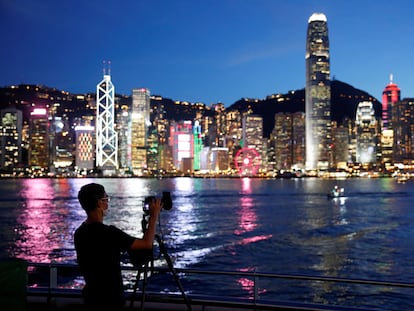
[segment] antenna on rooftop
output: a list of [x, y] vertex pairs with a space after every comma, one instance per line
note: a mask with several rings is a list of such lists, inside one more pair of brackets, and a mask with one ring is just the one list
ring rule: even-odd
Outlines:
[[103, 74], [105, 77], [106, 73], [106, 62], [107, 61], [103, 60]]
[[109, 59], [108, 64], [108, 75], [111, 75], [111, 62]]
[[390, 77], [390, 84], [394, 83], [393, 82], [393, 75], [391, 72]]

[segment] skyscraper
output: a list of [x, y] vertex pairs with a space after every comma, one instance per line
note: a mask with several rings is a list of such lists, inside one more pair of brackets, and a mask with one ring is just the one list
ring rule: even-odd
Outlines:
[[390, 75], [390, 82], [383, 91], [382, 100], [382, 119], [381, 138], [381, 142], [382, 160], [387, 170], [387, 166], [390, 170], [393, 166], [389, 164], [393, 162], [393, 152], [396, 141], [394, 130], [394, 124], [396, 120], [393, 112], [399, 104], [400, 100], [400, 90], [398, 86], [393, 81], [393, 75]]
[[118, 138], [117, 133], [115, 130], [115, 116], [114, 112], [115, 102], [114, 103], [115, 95], [115, 88], [111, 81], [111, 76], [104, 73], [103, 79], [97, 86], [97, 92], [96, 127], [96, 166], [101, 169], [104, 175], [110, 175], [114, 174], [118, 168]]
[[22, 159], [22, 124], [23, 122], [22, 111], [15, 108], [9, 108], [7, 109], [0, 110], [0, 169], [11, 172], [17, 166], [21, 163]]
[[35, 108], [30, 114], [30, 132], [29, 155], [29, 165], [33, 170], [40, 171], [45, 171], [49, 170], [50, 150], [49, 146], [50, 130], [50, 125], [48, 119], [48, 111], [44, 108]]
[[306, 118], [306, 168], [310, 170], [325, 169], [329, 167], [329, 148], [331, 137], [331, 108], [330, 101], [331, 97], [330, 80], [330, 59], [327, 20], [326, 16], [321, 13], [315, 13], [309, 18], [308, 23], [306, 47], [306, 102], [305, 106]]
[[148, 127], [151, 125], [150, 120], [150, 90], [145, 88], [132, 89], [132, 104], [131, 127], [131, 162], [133, 173], [136, 175], [141, 175], [147, 168], [147, 159], [148, 137]]
[[390, 78], [390, 82], [383, 91], [382, 96], [382, 130], [387, 130], [393, 128], [393, 117], [392, 110], [393, 106], [397, 104], [400, 100], [400, 90], [398, 86], [393, 81], [393, 76], [391, 73]]
[[357, 108], [356, 115], [356, 120], [355, 124], [356, 130], [356, 161], [361, 164], [372, 163], [376, 162], [378, 139], [378, 130], [377, 121], [375, 115], [375, 111], [372, 102], [365, 101], [359, 103]]
[[75, 126], [76, 138], [76, 165], [79, 170], [92, 170], [94, 167], [94, 136], [93, 134], [95, 130], [93, 126]]

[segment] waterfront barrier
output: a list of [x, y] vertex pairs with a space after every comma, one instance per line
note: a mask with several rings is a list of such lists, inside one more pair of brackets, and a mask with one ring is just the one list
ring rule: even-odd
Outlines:
[[[211, 294], [207, 292], [201, 293], [193, 293], [190, 288], [185, 288], [193, 310], [198, 307], [202, 310], [223, 310], [227, 309], [236, 310], [242, 309], [257, 310], [333, 310], [337, 311], [346, 310], [383, 310], [380, 302], [375, 306], [366, 307], [359, 305], [355, 296], [354, 305], [341, 305], [340, 299], [334, 303], [325, 303], [312, 301], [312, 297], [301, 301], [262, 299], [259, 286], [263, 282], [278, 281], [307, 282], [309, 287], [323, 288], [322, 284], [330, 283], [335, 284], [344, 284], [356, 286], [362, 291], [368, 286], [373, 286], [384, 292], [391, 292], [397, 289], [414, 289], [414, 283], [361, 279], [356, 279], [321, 276], [300, 275], [233, 271], [218, 271], [191, 269], [175, 269], [178, 274], [187, 278], [195, 277], [201, 283], [204, 276], [217, 280], [230, 277], [248, 279], [254, 291], [235, 296], [223, 291], [223, 295]], [[33, 306], [37, 304], [42, 305], [52, 306], [56, 309], [68, 310], [70, 304], [78, 307], [81, 303], [81, 292], [82, 284], [76, 281], [81, 279], [77, 265], [65, 264], [57, 264], [27, 263], [28, 274], [27, 297], [32, 310], [37, 310]], [[145, 291], [145, 298], [146, 310], [153, 308], [157, 310], [186, 310], [185, 303], [180, 291], [164, 292]], [[127, 290], [127, 300], [133, 300], [132, 307], [139, 307], [142, 292], [138, 291], [136, 298], [131, 290]], [[154, 267], [153, 274], [167, 274], [171, 271], [166, 268], [160, 268]], [[138, 270], [133, 267], [125, 266], [123, 272], [133, 275]], [[29, 284], [34, 281], [30, 274], [35, 274], [35, 283]], [[43, 283], [39, 284], [39, 277]], [[219, 309], [210, 309], [214, 307]]]

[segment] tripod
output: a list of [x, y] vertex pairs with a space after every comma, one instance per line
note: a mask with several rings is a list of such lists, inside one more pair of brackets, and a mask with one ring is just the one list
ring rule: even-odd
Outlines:
[[[138, 269], [134, 286], [133, 287], [133, 294], [130, 303], [130, 308], [132, 309], [141, 277], [141, 274], [143, 274], [142, 284], [142, 288], [141, 303], [140, 310], [143, 311], [144, 309], [146, 287], [148, 283], [148, 270], [150, 267], [152, 272], [154, 267], [153, 264], [153, 249], [146, 251], [141, 251], [137, 254], [135, 252], [133, 263]], [[191, 311], [191, 305], [189, 300], [186, 294], [179, 278], [173, 265], [171, 258], [168, 253], [165, 245], [160, 235], [156, 234], [155, 238], [159, 247], [160, 253], [164, 258], [168, 266], [170, 272], [171, 272], [185, 302], [189, 311]], [[147, 221], [144, 214], [142, 222], [143, 230], [145, 230]]]

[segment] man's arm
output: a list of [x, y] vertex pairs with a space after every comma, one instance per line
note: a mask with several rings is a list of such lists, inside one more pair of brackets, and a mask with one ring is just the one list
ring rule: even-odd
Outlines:
[[130, 248], [130, 250], [145, 249], [151, 249], [153, 246], [153, 242], [155, 237], [156, 227], [157, 220], [161, 209], [161, 200], [158, 198], [154, 198], [150, 203], [150, 215], [147, 228], [145, 231], [143, 238], [139, 239], [135, 239]]

